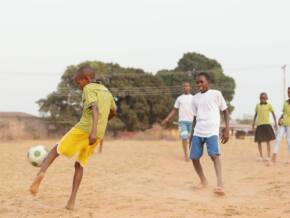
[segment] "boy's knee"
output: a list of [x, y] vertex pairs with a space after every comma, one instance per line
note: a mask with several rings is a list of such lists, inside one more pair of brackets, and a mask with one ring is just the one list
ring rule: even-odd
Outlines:
[[219, 155], [213, 155], [209, 157], [212, 159], [210, 160], [215, 161], [219, 159]]
[[75, 162], [75, 165], [74, 165], [76, 169], [81, 169], [82, 167], [79, 162]]

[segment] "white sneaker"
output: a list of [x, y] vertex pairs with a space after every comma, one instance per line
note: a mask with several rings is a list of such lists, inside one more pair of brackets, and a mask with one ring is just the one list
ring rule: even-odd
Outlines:
[[263, 157], [259, 157], [258, 156], [257, 161], [264, 161], [264, 158]]

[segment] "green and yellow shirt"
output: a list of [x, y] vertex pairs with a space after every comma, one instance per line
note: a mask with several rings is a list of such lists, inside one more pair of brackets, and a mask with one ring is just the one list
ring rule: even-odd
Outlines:
[[97, 133], [97, 139], [101, 139], [104, 137], [108, 121], [108, 118], [110, 111], [116, 111], [116, 105], [112, 95], [106, 87], [100, 84], [95, 83], [91, 83], [86, 85], [83, 89], [82, 99], [83, 105], [83, 109], [81, 118], [79, 122], [75, 126], [75, 127], [89, 134], [90, 134], [92, 127], [92, 112], [91, 107], [94, 103], [98, 108], [98, 112], [99, 118], [98, 116]]
[[274, 112], [273, 111], [272, 105], [268, 103], [264, 104], [260, 104], [260, 103], [256, 105], [256, 109], [255, 110], [257, 114], [257, 125], [259, 126], [261, 125], [270, 124], [270, 112]]
[[288, 100], [284, 102], [283, 111], [283, 115], [282, 124], [286, 126], [290, 126], [290, 105], [288, 101]]

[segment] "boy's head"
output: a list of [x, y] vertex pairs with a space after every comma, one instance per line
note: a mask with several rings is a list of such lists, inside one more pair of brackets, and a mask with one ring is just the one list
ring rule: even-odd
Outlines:
[[183, 85], [183, 90], [184, 94], [189, 94], [191, 90], [191, 86], [189, 82], [184, 82]]
[[260, 92], [260, 103], [267, 103], [268, 97], [266, 92], [262, 92], [261, 94]]
[[209, 74], [205, 73], [206, 72], [201, 72], [196, 75], [196, 84], [198, 88], [198, 89], [200, 92], [204, 92], [208, 90], [209, 88], [210, 79]]
[[81, 90], [85, 87], [84, 86], [94, 81], [95, 79], [95, 73], [93, 69], [91, 67], [87, 66], [83, 66], [78, 69], [74, 77], [74, 79], [75, 83], [79, 86]]

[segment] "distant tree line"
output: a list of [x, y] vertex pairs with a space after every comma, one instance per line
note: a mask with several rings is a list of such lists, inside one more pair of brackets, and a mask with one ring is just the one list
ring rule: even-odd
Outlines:
[[75, 65], [68, 66], [61, 78], [61, 80], [56, 89], [46, 97], [37, 101], [41, 114], [60, 131], [65, 131], [76, 123], [80, 117], [82, 108], [81, 103], [81, 92], [73, 81], [73, 76], [76, 70], [79, 66], [88, 65], [95, 69], [97, 81], [107, 86], [116, 98], [118, 106], [118, 116], [109, 123], [109, 129], [115, 132], [121, 130], [135, 131], [136, 130], [145, 130], [152, 127], [153, 124], [161, 121], [171, 109], [174, 103], [176, 97], [182, 93], [182, 88], [181, 86], [184, 81], [189, 81], [192, 85], [194, 94], [195, 90], [195, 84], [194, 77], [199, 72], [208, 72], [212, 80], [212, 87], [221, 90], [228, 104], [231, 111], [235, 108], [229, 103], [232, 101], [235, 91], [235, 83], [234, 79], [224, 74], [220, 63], [201, 54], [195, 53], [187, 53], [178, 61], [177, 68], [170, 70], [160, 70], [155, 75], [148, 73], [141, 69], [133, 68], [125, 68], [113, 63], [105, 63], [97, 61], [88, 61]]

